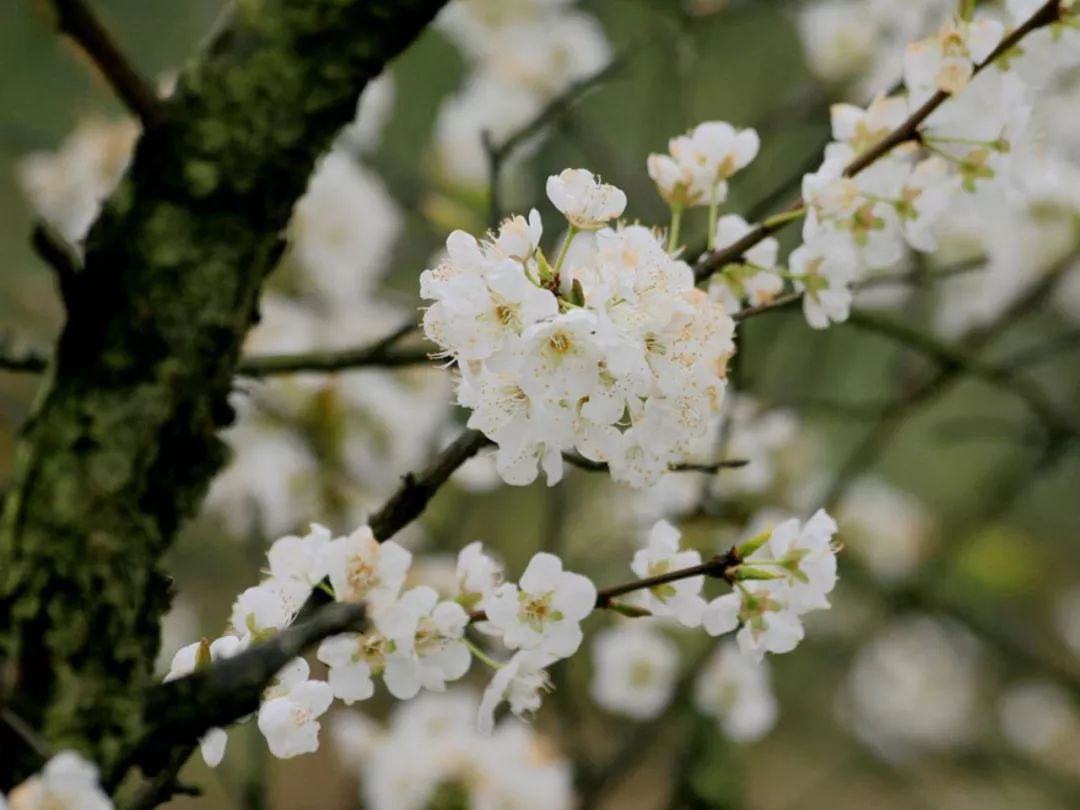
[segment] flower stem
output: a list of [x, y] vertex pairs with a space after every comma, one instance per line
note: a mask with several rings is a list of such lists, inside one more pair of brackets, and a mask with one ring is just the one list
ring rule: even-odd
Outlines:
[[788, 211], [785, 211], [768, 218], [763, 222], [763, 226], [768, 230], [772, 230], [792, 221], [802, 218], [806, 214], [807, 210], [805, 205]]
[[571, 243], [579, 231], [576, 226], [570, 225], [567, 235], [556, 261], [555, 268], [556, 275], [560, 272], [567, 255]]
[[707, 228], [707, 248], [710, 252], [715, 249], [717, 224], [719, 182], [713, 184], [711, 191]]
[[503, 665], [489, 656], [477, 645], [468, 638], [463, 636], [462, 641], [474, 656], [483, 663], [494, 670], [499, 670]]
[[683, 211], [683, 205], [672, 205], [671, 208], [672, 213], [667, 246], [668, 253], [674, 253], [678, 245]]

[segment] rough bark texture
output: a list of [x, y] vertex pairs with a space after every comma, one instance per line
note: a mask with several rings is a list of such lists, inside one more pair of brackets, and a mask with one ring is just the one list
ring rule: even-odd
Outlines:
[[[57, 747], [77, 747], [109, 770], [143, 728], [142, 699], [157, 649], [160, 617], [169, 604], [169, 582], [159, 563], [182, 520], [194, 511], [225, 455], [215, 432], [232, 418], [226, 400], [241, 341], [255, 315], [258, 290], [280, 251], [280, 233], [319, 156], [354, 114], [356, 98], [368, 79], [417, 36], [445, 0], [241, 0], [202, 57], [184, 73], [175, 97], [162, 105], [160, 123], [142, 137], [131, 169], [87, 240], [85, 268], [66, 292], [68, 316], [49, 374], [17, 451], [15, 478], [0, 528], [0, 702]], [[0, 724], [0, 789], [7, 789], [41, 764], [38, 756], [7, 726]]]

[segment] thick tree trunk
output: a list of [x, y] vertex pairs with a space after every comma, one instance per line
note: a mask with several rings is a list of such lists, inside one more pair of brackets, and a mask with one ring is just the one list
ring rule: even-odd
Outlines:
[[[160, 120], [140, 141], [132, 168], [87, 238], [85, 269], [64, 287], [68, 315], [45, 386], [18, 447], [15, 476], [0, 529], [0, 702], [54, 746], [80, 748], [110, 772], [143, 727], [142, 697], [158, 647], [159, 621], [169, 602], [169, 580], [159, 564], [181, 521], [195, 510], [225, 454], [215, 432], [232, 418], [226, 399], [242, 339], [254, 317], [260, 286], [280, 253], [282, 229], [320, 154], [353, 116], [361, 88], [421, 32], [445, 0], [238, 0], [234, 12], [201, 59], [185, 72], [174, 97], [162, 105]], [[7, 789], [41, 765], [39, 756], [7, 725], [0, 723], [0, 789]]]

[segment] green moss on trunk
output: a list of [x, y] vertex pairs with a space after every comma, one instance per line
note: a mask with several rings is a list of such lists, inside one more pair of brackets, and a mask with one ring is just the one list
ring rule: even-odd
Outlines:
[[[15, 476], [0, 529], [0, 699], [55, 746], [82, 748], [109, 771], [142, 724], [141, 698], [157, 650], [159, 621], [169, 602], [169, 581], [159, 564], [181, 521], [195, 510], [225, 454], [215, 432], [232, 418], [226, 399], [242, 339], [254, 317], [260, 285], [281, 250], [279, 235], [319, 156], [353, 115], [359, 90], [424, 28], [444, 0], [239, 0], [232, 18], [183, 77], [176, 95], [164, 104], [162, 124], [141, 138], [133, 166], [88, 237], [85, 268], [68, 294], [68, 316], [50, 374], [18, 448]], [[8, 788], [40, 765], [28, 747], [0, 724], [0, 789]]]

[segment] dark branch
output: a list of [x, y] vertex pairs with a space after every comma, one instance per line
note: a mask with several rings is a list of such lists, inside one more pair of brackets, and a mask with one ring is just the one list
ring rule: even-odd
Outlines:
[[421, 514], [442, 485], [446, 483], [455, 471], [491, 442], [483, 433], [473, 430], [466, 430], [437, 456], [420, 474], [409, 473], [403, 477], [402, 484], [385, 505], [371, 516], [369, 524], [378, 541], [385, 541]]
[[220, 660], [187, 676], [154, 687], [147, 696], [144, 720], [149, 731], [138, 743], [126, 765], [137, 765], [150, 774], [167, 765], [171, 752], [178, 746], [192, 747], [209, 729], [227, 726], [258, 710], [262, 693], [284, 666], [322, 639], [345, 632], [363, 632], [366, 622], [364, 605], [335, 603], [321, 608], [306, 619], [283, 630], [268, 640], [256, 644], [237, 656]]
[[50, 0], [57, 15], [58, 29], [72, 39], [87, 55], [99, 69], [113, 89], [127, 107], [138, 117], [148, 130], [160, 121], [161, 104], [151, 85], [137, 72], [117, 46], [110, 34], [83, 0]]
[[48, 367], [48, 357], [43, 353], [29, 349], [18, 349], [13, 346], [10, 339], [0, 336], [0, 369], [16, 373], [41, 373]]
[[[745, 459], [729, 459], [711, 463], [685, 463], [671, 465], [670, 470], [674, 472], [690, 472], [715, 473], [722, 469], [740, 468], [746, 466], [749, 462]], [[605, 472], [609, 470], [609, 465], [605, 462], [594, 461], [574, 452], [563, 452], [562, 457], [565, 462], [583, 470], [595, 472]]]
[[349, 349], [312, 352], [308, 353], [254, 356], [241, 359], [237, 367], [237, 373], [242, 376], [260, 377], [309, 372], [332, 372], [372, 366], [391, 368], [425, 364], [431, 361], [430, 351], [422, 347], [397, 348], [397, 343], [417, 329], [413, 324], [407, 324], [384, 338], [369, 344]]
[[62, 235], [46, 222], [42, 221], [35, 225], [31, 238], [31, 244], [36, 254], [54, 271], [61, 296], [66, 308], [78, 297], [77, 286], [78, 276], [82, 269], [82, 262], [76, 250], [66, 242]]

